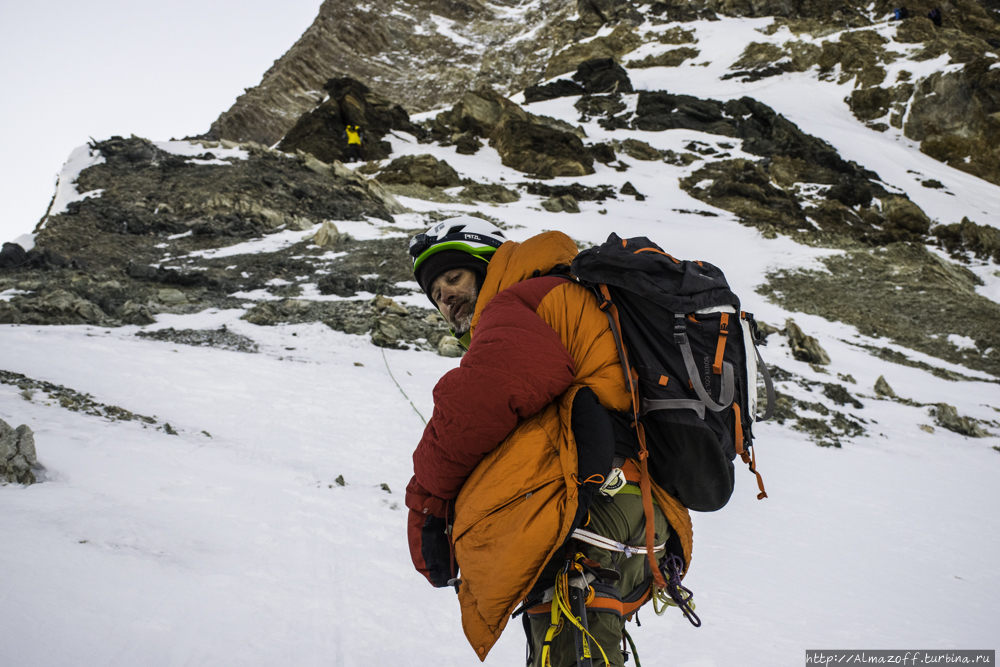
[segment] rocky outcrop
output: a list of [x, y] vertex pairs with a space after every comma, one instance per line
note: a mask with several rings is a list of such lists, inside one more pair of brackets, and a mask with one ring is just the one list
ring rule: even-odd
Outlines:
[[894, 391], [882, 375], [876, 380], [874, 387], [875, 392], [877, 396], [889, 398], [895, 398], [896, 396]]
[[430, 155], [416, 155], [397, 158], [381, 169], [378, 173], [378, 180], [382, 183], [388, 185], [408, 185], [416, 183], [430, 187], [437, 187], [444, 188], [456, 186], [461, 184], [461, 180], [457, 172], [446, 161], [440, 160]]
[[294, 299], [264, 302], [250, 309], [241, 319], [260, 326], [272, 326], [284, 323], [299, 323], [320, 321], [335, 330], [357, 335], [369, 334], [373, 343], [378, 346], [396, 349], [409, 349], [414, 347], [439, 352], [447, 356], [453, 356], [447, 343], [441, 346], [441, 339], [450, 335], [449, 327], [435, 310], [403, 306], [386, 297], [378, 297], [369, 301], [350, 301], [320, 302]]
[[443, 141], [456, 141], [459, 137], [471, 135], [488, 139], [490, 145], [497, 150], [504, 165], [525, 173], [546, 177], [561, 176], [580, 176], [593, 173], [593, 158], [578, 135], [583, 132], [562, 121], [528, 113], [515, 103], [488, 88], [482, 88], [466, 93], [458, 104], [450, 110], [437, 115], [431, 128], [431, 136]]
[[979, 225], [964, 217], [960, 223], [937, 226], [933, 231], [937, 237], [950, 252], [963, 252], [967, 251], [982, 259], [991, 259], [1000, 264], [1000, 229], [986, 225]]
[[218, 329], [210, 330], [197, 330], [191, 329], [175, 330], [173, 327], [151, 331], [140, 331], [136, 333], [137, 337], [141, 338], [197, 347], [209, 347], [226, 350], [247, 353], [259, 353], [259, 347], [257, 343], [247, 336], [241, 335], [229, 330], [224, 325]]
[[625, 55], [636, 49], [643, 43], [642, 39], [631, 26], [620, 24], [609, 35], [594, 38], [583, 43], [573, 44], [554, 54], [549, 60], [546, 66], [543, 78], [550, 79], [575, 70], [587, 61], [600, 60], [618, 61]]
[[598, 58], [585, 61], [578, 65], [572, 79], [582, 85], [586, 94], [591, 95], [622, 94], [633, 93], [633, 87], [625, 69], [612, 58]]
[[[1000, 321], [1000, 305], [975, 292], [980, 280], [967, 269], [939, 258], [922, 244], [896, 243], [879, 250], [855, 249], [822, 260], [825, 271], [784, 271], [771, 274], [759, 292], [789, 310], [812, 314], [854, 326], [864, 336], [890, 339], [901, 346], [1000, 377], [1000, 336], [995, 323]], [[974, 341], [974, 346], [957, 348], [941, 332], [963, 336]], [[904, 363], [906, 359], [887, 354], [889, 360]], [[953, 374], [942, 373], [942, 378], [959, 379]]]
[[518, 120], [510, 120], [501, 124], [494, 130], [490, 143], [498, 152], [504, 165], [522, 172], [543, 177], [568, 176], [581, 176], [594, 173], [593, 159], [578, 137], [562, 130]]
[[940, 403], [932, 408], [931, 412], [939, 426], [959, 434], [975, 438], [989, 437], [991, 434], [987, 431], [974, 419], [960, 415], [954, 406], [944, 403]]
[[793, 357], [801, 361], [819, 365], [829, 365], [830, 357], [815, 338], [805, 334], [793, 320], [789, 318], [784, 325]]
[[908, 138], [921, 142], [921, 151], [955, 168], [1000, 185], [1000, 64], [1000, 59], [980, 56], [967, 63], [960, 71], [948, 73], [936, 72], [916, 84], [903, 132]]
[[17, 483], [27, 485], [35, 483], [36, 478], [32, 468], [38, 464], [33, 432], [27, 425], [21, 425], [15, 429], [0, 419], [0, 484], [7, 483]]
[[[239, 295], [261, 290], [281, 299], [298, 296], [305, 290], [353, 293], [367, 289], [387, 294], [404, 293], [395, 283], [413, 280], [403, 239], [357, 241], [336, 229], [329, 219], [391, 221], [391, 214], [406, 211], [377, 183], [336, 163], [327, 164], [308, 154], [289, 155], [247, 144], [238, 152], [211, 142], [177, 147], [188, 155], [175, 155], [148, 141], [136, 137], [95, 143], [92, 150], [106, 161], [83, 170], [76, 185], [102, 194], [70, 204], [67, 211], [47, 218], [24, 265], [0, 269], [0, 291], [15, 290], [0, 303], [0, 322], [40, 325], [81, 324], [111, 326], [152, 324], [157, 313], [193, 313], [209, 308], [240, 308], [245, 302]], [[294, 235], [269, 247], [266, 237], [290, 233]]]
[[653, 67], [678, 67], [686, 61], [696, 57], [700, 54], [699, 50], [688, 47], [681, 47], [681, 48], [669, 50], [660, 54], [648, 56], [640, 60], [633, 60], [628, 62], [628, 67], [633, 68], [641, 69]]
[[580, 211], [578, 203], [575, 198], [568, 194], [548, 199], [541, 202], [542, 209], [554, 213], [562, 212], [571, 213], [579, 213]]
[[391, 152], [391, 145], [381, 139], [392, 130], [406, 132], [418, 138], [425, 137], [426, 131], [410, 121], [409, 116], [403, 108], [370, 91], [367, 86], [351, 78], [341, 78], [328, 80], [323, 86], [329, 97], [311, 111], [302, 115], [277, 146], [279, 150], [289, 152], [304, 151], [327, 163], [348, 161], [345, 127], [349, 125], [358, 125], [364, 133], [363, 149], [365, 160], [379, 160], [388, 157]]

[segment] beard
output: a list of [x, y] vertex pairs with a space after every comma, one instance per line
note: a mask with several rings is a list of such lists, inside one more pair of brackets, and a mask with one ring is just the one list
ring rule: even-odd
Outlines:
[[473, 317], [475, 312], [475, 308], [479, 293], [478, 288], [473, 288], [470, 294], [461, 301], [455, 304], [452, 312], [462, 311], [462, 314], [456, 318], [449, 316], [447, 319], [453, 330], [456, 337], [461, 337], [470, 330]]

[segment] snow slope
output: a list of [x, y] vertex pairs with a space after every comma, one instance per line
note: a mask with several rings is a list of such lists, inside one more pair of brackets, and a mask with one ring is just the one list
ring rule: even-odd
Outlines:
[[[0, 665], [472, 665], [477, 661], [462, 635], [455, 593], [430, 588], [409, 564], [402, 493], [411, 473], [410, 455], [432, 410], [431, 390], [438, 377], [458, 363], [427, 352], [384, 350], [320, 324], [256, 327], [240, 320], [241, 310], [160, 316], [148, 329], [228, 329], [258, 341], [259, 355], [136, 339], [137, 328], [0, 326], [0, 368], [90, 393], [95, 400], [156, 418], [157, 425], [106, 420], [67, 410], [41, 392], [27, 399], [12, 385], [0, 384], [0, 420], [32, 427], [48, 479], [31, 487], [0, 486]], [[773, 335], [764, 359], [809, 380], [831, 382], [835, 373], [856, 379], [848, 387], [865, 408], [845, 410], [866, 422], [868, 433], [837, 449], [819, 448], [789, 425], [759, 425], [756, 455], [770, 498], [757, 502], [753, 475], [740, 471], [733, 501], [720, 513], [694, 515], [695, 551], [687, 584], [694, 592], [704, 627], [695, 630], [674, 610], [657, 619], [648, 607], [639, 613], [643, 626], [632, 631], [644, 664], [707, 667], [803, 664], [807, 648], [998, 648], [996, 625], [1000, 596], [997, 438], [969, 439], [938, 427], [931, 435], [928, 410], [874, 398], [873, 385], [883, 375], [899, 395], [924, 403], [946, 401], [976, 419], [1000, 421], [1000, 387], [993, 378], [907, 350], [910, 357], [986, 381], [951, 382], [872, 357], [853, 343], [893, 347], [842, 324], [784, 310], [754, 294], [767, 270], [821, 266], [816, 260], [834, 251], [805, 247], [782, 236], [772, 241], [680, 191], [676, 180], [694, 170], [653, 161], [620, 173], [597, 164], [596, 175], [548, 183], [633, 184], [648, 199], [581, 203], [581, 215], [546, 213], [535, 196], [483, 210], [511, 227], [510, 236], [521, 240], [546, 229], [561, 229], [580, 242], [601, 242], [609, 231], [650, 236], [676, 255], [721, 265], [748, 311], [775, 325], [792, 316], [834, 359], [828, 375], [792, 358], [786, 343]], [[631, 72], [639, 87], [715, 97], [756, 96], [908, 194], [940, 222], [956, 222], [968, 214], [982, 224], [998, 225], [1000, 189], [934, 162], [900, 137], [872, 132], [851, 118], [836, 87], [799, 74], [752, 84], [718, 81], [714, 66]], [[393, 137], [394, 155], [434, 153], [471, 179], [510, 184], [525, 181], [487, 147], [470, 156]], [[702, 60], [722, 61], [724, 48], [738, 54], [760, 22], [727, 19], [698, 25]], [[643, 133], [618, 130], [613, 138], [634, 136], [662, 149], [732, 140], [686, 131]], [[486, 661], [493, 665], [521, 664], [524, 638], [515, 622]], [[422, 211], [473, 209], [403, 198], [415, 212], [396, 221], [407, 227], [430, 226]], [[530, 111], [577, 121], [571, 98], [532, 105]], [[947, 185], [958, 197], [921, 188], [906, 170], [912, 168]], [[825, 403], [825, 396], [788, 381], [778, 387], [794, 397]], [[291, 240], [280, 236], [242, 246], [244, 252], [272, 252]], [[380, 234], [377, 223], [336, 221], [354, 236]], [[596, 124], [585, 125], [591, 141], [611, 137]], [[983, 263], [976, 270], [991, 280], [998, 267]], [[718, 58], [705, 54], [709, 44], [718, 44]], [[714, 218], [678, 211], [710, 211]], [[427, 303], [416, 293], [405, 303]]]

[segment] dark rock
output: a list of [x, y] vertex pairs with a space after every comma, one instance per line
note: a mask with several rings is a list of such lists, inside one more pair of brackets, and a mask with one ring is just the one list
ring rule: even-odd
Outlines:
[[995, 60], [978, 57], [958, 71], [946, 73], [935, 72], [917, 84], [906, 118], [904, 133], [908, 138], [921, 142], [921, 151], [942, 162], [995, 184], [1000, 184], [1000, 123], [996, 120], [1000, 112], [1000, 70], [995, 65]]
[[19, 268], [26, 265], [28, 261], [28, 257], [26, 252], [23, 247], [18, 244], [5, 242], [0, 250], [0, 270]]
[[325, 163], [344, 162], [348, 160], [346, 139], [344, 133], [346, 125], [358, 125], [365, 133], [363, 144], [364, 157], [368, 160], [384, 159], [389, 156], [389, 144], [380, 140], [391, 131], [403, 131], [420, 138], [426, 134], [426, 130], [412, 123], [406, 111], [401, 107], [370, 91], [367, 86], [353, 79], [345, 78], [331, 79], [323, 86], [330, 97], [312, 111], [302, 115], [281, 141], [278, 148], [286, 153], [301, 150], [314, 156]]
[[450, 110], [440, 113], [435, 119], [433, 133], [443, 139], [449, 139], [455, 132], [489, 138], [498, 124], [506, 117], [512, 117], [521, 120], [528, 120], [529, 115], [514, 103], [486, 86], [465, 93], [461, 100]]
[[551, 198], [540, 203], [542, 208], [550, 212], [556, 213], [560, 212], [575, 213], [579, 213], [580, 211], [577, 200], [568, 194], [557, 197]]
[[586, 62], [596, 60], [609, 60], [620, 61], [623, 56], [639, 47], [644, 42], [632, 26], [623, 23], [616, 26], [610, 35], [598, 36], [581, 43], [573, 44], [549, 57], [543, 74], [544, 79], [551, 79], [565, 73], [575, 71]]
[[598, 143], [587, 147], [591, 155], [596, 162], [607, 165], [615, 161], [617, 157], [611, 145], [606, 143]]
[[939, 226], [934, 229], [934, 233], [944, 244], [950, 252], [969, 251], [983, 259], [991, 258], [996, 262], [1000, 263], [1000, 230], [994, 227], [986, 225], [979, 225], [971, 221], [966, 217], [959, 223]]
[[332, 274], [321, 277], [318, 283], [318, 288], [321, 294], [331, 294], [344, 297], [351, 297], [360, 292], [366, 292], [372, 294], [381, 294], [396, 295], [409, 293], [408, 291], [397, 288], [387, 279], [380, 276], [376, 278], [362, 278], [356, 275], [348, 274]]
[[645, 201], [645, 196], [639, 193], [635, 188], [630, 182], [626, 182], [620, 189], [620, 193], [624, 195], [630, 195], [634, 197], [637, 201]]
[[757, 225], [765, 224], [784, 229], [807, 229], [811, 227], [798, 201], [786, 191], [773, 185], [769, 176], [759, 165], [747, 160], [740, 159], [711, 162], [680, 181], [682, 188], [697, 199], [735, 213], [742, 219]]
[[544, 85], [536, 85], [530, 86], [524, 90], [525, 102], [527, 104], [563, 97], [576, 96], [583, 95], [586, 91], [582, 85], [566, 79], [560, 79]]
[[168, 269], [148, 265], [132, 264], [127, 268], [127, 275], [133, 279], [158, 283], [165, 285], [175, 285], [185, 287], [218, 287], [218, 281], [214, 280], [201, 271], [185, 273], [175, 269]]
[[475, 155], [483, 145], [483, 143], [473, 136], [466, 134], [462, 134], [455, 142], [456, 152], [463, 155]]
[[935, 31], [934, 26], [930, 20], [925, 17], [914, 17], [900, 23], [897, 28], [896, 37], [896, 41], [903, 43], [922, 43], [934, 39], [935, 35]]
[[980, 438], [985, 437], [989, 437], [991, 434], [981, 427], [976, 420], [966, 416], [959, 415], [955, 407], [945, 403], [939, 403], [935, 407], [931, 408], [931, 412], [939, 426], [968, 437]]
[[842, 406], [848, 404], [852, 405], [855, 409], [863, 409], [863, 404], [861, 403], [848, 392], [846, 388], [841, 385], [833, 383], [825, 383], [823, 391], [824, 395], [838, 405]]
[[646, 131], [661, 131], [673, 129], [689, 129], [727, 136], [737, 136], [733, 123], [725, 118], [723, 103], [712, 100], [705, 100], [685, 95], [675, 95], [660, 91], [639, 91], [635, 118], [632, 124], [635, 129]]
[[429, 155], [413, 155], [396, 158], [380, 171], [377, 178], [382, 184], [390, 184], [407, 185], [416, 183], [430, 187], [453, 187], [461, 184], [461, 179], [456, 171], [446, 162]]
[[381, 308], [376, 307], [377, 300], [367, 301], [312, 302], [291, 299], [282, 301], [268, 301], [251, 308], [242, 318], [253, 324], [271, 326], [282, 323], [299, 323], [319, 321], [336, 330], [355, 335], [362, 335], [370, 332], [373, 344], [394, 349], [404, 349], [416, 347], [436, 352], [441, 336], [450, 335], [448, 326], [434, 310], [413, 307], [401, 310], [388, 307]]
[[[633, 60], [628, 63], [629, 68], [634, 68], [638, 69], [654, 67], [678, 67], [686, 61], [700, 55], [700, 50], [688, 47], [676, 48], [654, 56], [650, 55], [640, 60]], [[722, 78], [729, 78], [728, 74], [727, 76]]]
[[108, 316], [95, 304], [71, 292], [61, 289], [55, 289], [36, 297], [17, 299], [0, 310], [0, 323], [30, 324], [41, 325], [89, 324], [102, 325]]
[[927, 215], [915, 204], [905, 197], [892, 196], [882, 198], [882, 209], [886, 221], [889, 226], [919, 235], [924, 235], [929, 231], [931, 222]]
[[603, 116], [609, 118], [618, 113], [625, 110], [627, 107], [621, 95], [617, 94], [609, 95], [586, 95], [581, 97], [573, 106], [582, 114], [587, 117]]
[[634, 139], [627, 139], [620, 143], [620, 150], [633, 159], [644, 161], [654, 161], [662, 159], [663, 153], [649, 145], [648, 143]]
[[849, 99], [849, 106], [852, 112], [859, 120], [870, 121], [887, 115], [893, 102], [891, 91], [877, 86], [876, 87], [855, 89]]
[[594, 187], [586, 186], [576, 183], [566, 186], [552, 186], [544, 183], [531, 182], [524, 184], [528, 194], [552, 198], [568, 195], [579, 201], [603, 201], [609, 198], [613, 199], [617, 198], [614, 188], [608, 185], [601, 185]]
[[32, 469], [38, 464], [33, 432], [27, 425], [21, 425], [16, 430], [0, 419], [0, 484], [13, 483], [28, 485], [35, 483], [36, 479]]
[[490, 143], [500, 155], [503, 164], [519, 171], [544, 177], [567, 176], [582, 176], [594, 173], [593, 159], [579, 138], [567, 132], [518, 120], [510, 120], [497, 127], [492, 135]]
[[472, 184], [464, 188], [459, 192], [458, 196], [488, 203], [499, 204], [513, 203], [520, 200], [520, 194], [515, 191], [498, 184]]
[[830, 364], [830, 357], [814, 337], [806, 335], [793, 320], [787, 319], [785, 325], [785, 331], [794, 357], [799, 360], [814, 364], [825, 365]]
[[573, 80], [580, 83], [587, 94], [611, 94], [615, 93], [624, 94], [633, 92], [632, 84], [624, 68], [612, 58], [596, 58], [581, 63], [572, 77]]
[[891, 398], [895, 398], [896, 394], [882, 375], [880, 375], [875, 384], [874, 388], [876, 395]]
[[[147, 140], [134, 136], [127, 139], [117, 136], [113, 136], [106, 141], [91, 143], [92, 148], [97, 150], [105, 159], [108, 164], [128, 167], [133, 166], [149, 166], [155, 161], [168, 161], [172, 158], [177, 157], [164, 152]], [[173, 167], [180, 166], [176, 162]]]
[[170, 328], [151, 331], [140, 331], [135, 334], [141, 338], [178, 344], [194, 346], [203, 346], [247, 353], [255, 353], [259, 351], [257, 343], [248, 337], [230, 331], [224, 326], [216, 330], [177, 330]]

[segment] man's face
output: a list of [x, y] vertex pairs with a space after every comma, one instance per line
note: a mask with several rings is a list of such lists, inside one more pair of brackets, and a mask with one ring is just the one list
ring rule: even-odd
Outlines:
[[437, 305], [442, 315], [452, 328], [456, 335], [461, 336], [469, 331], [478, 296], [478, 292], [475, 273], [469, 268], [456, 268], [440, 274], [430, 285], [430, 296]]

